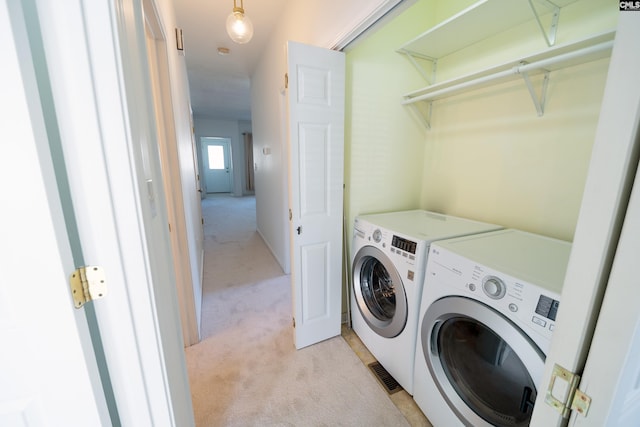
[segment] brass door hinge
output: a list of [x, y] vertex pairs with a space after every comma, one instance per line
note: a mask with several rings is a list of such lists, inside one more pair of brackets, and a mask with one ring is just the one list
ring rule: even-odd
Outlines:
[[555, 364], [553, 369], [550, 383], [545, 395], [545, 402], [557, 410], [564, 418], [568, 418], [573, 409], [586, 418], [591, 402], [591, 398], [582, 391], [577, 388], [581, 377], [559, 365]]
[[288, 77], [288, 73], [285, 73], [284, 79], [285, 83], [284, 85], [285, 89], [288, 89], [288, 84], [289, 80]]
[[292, 318], [293, 328], [297, 327], [296, 326], [295, 318]]
[[70, 285], [75, 308], [81, 308], [86, 302], [104, 297], [107, 293], [107, 286], [103, 267], [97, 266], [81, 267], [74, 271], [70, 278]]

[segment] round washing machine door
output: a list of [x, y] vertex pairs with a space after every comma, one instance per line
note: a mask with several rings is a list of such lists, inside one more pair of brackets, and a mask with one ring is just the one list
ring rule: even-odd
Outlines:
[[421, 325], [422, 351], [433, 380], [451, 409], [466, 425], [481, 426], [528, 426], [537, 394], [536, 383], [542, 378], [545, 356], [530, 338], [509, 319], [480, 302], [466, 298], [451, 296], [435, 301], [426, 311]]
[[356, 254], [353, 265], [353, 291], [358, 308], [369, 327], [379, 335], [388, 338], [392, 338], [400, 334], [406, 325], [407, 317], [407, 304], [405, 290], [400, 276], [390, 259], [380, 250], [372, 246], [364, 246]]

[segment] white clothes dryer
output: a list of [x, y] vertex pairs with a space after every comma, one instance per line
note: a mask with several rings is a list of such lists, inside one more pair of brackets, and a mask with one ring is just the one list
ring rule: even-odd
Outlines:
[[539, 387], [559, 305], [561, 291], [571, 248], [571, 243], [511, 229], [443, 241], [431, 245], [425, 276], [425, 282], [420, 311], [414, 374], [414, 400], [435, 427], [470, 426], [528, 426]]
[[355, 221], [352, 266], [353, 286], [351, 300], [352, 326], [354, 331], [377, 360], [408, 393], [413, 394], [413, 371], [418, 315], [427, 255], [430, 243], [436, 240], [500, 229], [500, 226], [419, 210], [358, 216]]

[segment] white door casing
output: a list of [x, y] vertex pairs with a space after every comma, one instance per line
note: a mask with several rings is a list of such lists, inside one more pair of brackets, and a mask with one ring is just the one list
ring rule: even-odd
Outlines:
[[192, 262], [190, 256], [185, 210], [185, 203], [180, 166], [171, 101], [169, 75], [167, 67], [167, 44], [155, 10], [149, 1], [144, 1], [146, 46], [148, 51], [149, 72], [155, 116], [157, 143], [161, 158], [163, 174], [162, 179], [167, 201], [167, 209], [177, 290], [180, 308], [182, 329], [185, 347], [200, 342], [201, 299], [197, 296], [202, 293], [200, 277], [193, 274]]
[[[118, 240], [122, 258], [137, 265], [128, 265], [126, 290], [128, 295], [133, 325], [136, 329], [135, 343], [145, 387], [145, 397], [150, 419], [154, 425], [194, 425], [193, 412], [187, 375], [174, 271], [172, 259], [161, 163], [158, 149], [152, 90], [150, 83], [148, 56], [145, 34], [145, 11], [158, 10], [158, 5], [152, 0], [139, 1], [119, 0], [115, 5], [117, 21], [116, 52], [120, 67], [119, 85], [121, 90], [120, 107], [125, 120], [125, 139], [117, 145], [109, 138], [103, 139], [101, 148], [107, 161], [107, 176], [111, 187], [101, 195], [111, 193], [112, 209], [118, 217], [116, 221], [118, 228], [128, 226], [134, 214], [137, 222], [128, 235], [124, 229]], [[109, 111], [103, 111], [102, 107], [112, 108], [108, 99], [97, 97], [97, 105], [101, 120], [113, 120]], [[98, 73], [102, 59], [100, 50], [91, 48], [94, 74]], [[102, 332], [114, 341], [121, 331], [119, 327]], [[129, 197], [132, 203], [127, 209], [119, 206], [119, 197]], [[130, 178], [128, 183], [123, 183], [113, 176], [121, 172]], [[99, 241], [89, 239], [86, 245], [98, 251]], [[129, 163], [123, 163], [121, 149], [128, 152]], [[131, 242], [134, 232], [139, 240]], [[110, 312], [114, 308], [105, 306], [105, 312]], [[119, 372], [123, 368], [118, 360], [117, 367]], [[131, 407], [134, 416], [139, 408]]]
[[[205, 179], [205, 187], [207, 193], [228, 193], [232, 192], [232, 184], [231, 180], [232, 174], [231, 149], [231, 141], [227, 138], [222, 138], [202, 137], [201, 141]], [[216, 165], [212, 164], [213, 158], [217, 161]]]
[[570, 421], [571, 426], [592, 427], [610, 426], [621, 427], [636, 427], [640, 419], [640, 340], [640, 288], [637, 277], [638, 254], [640, 254], [640, 173], [636, 173], [636, 177], [634, 186], [617, 249], [602, 306], [598, 319], [594, 336], [579, 388], [593, 400], [586, 418], [574, 411]]
[[121, 425], [189, 426], [194, 424], [183, 350], [183, 344], [168, 234], [167, 219], [158, 153], [155, 145], [153, 105], [149, 80], [142, 3], [135, 1], [96, 2], [92, 0], [69, 0], [62, 8], [56, 1], [32, 0], [37, 4], [55, 111], [77, 224], [86, 264], [104, 266], [109, 284], [109, 296], [93, 303]]
[[[635, 165], [635, 180], [627, 208], [621, 235], [618, 242], [602, 305], [579, 388], [593, 399], [587, 418], [573, 412], [569, 425], [585, 427], [613, 426], [620, 427], [632, 427], [638, 425], [640, 418], [640, 337], [640, 288], [637, 277], [637, 265], [640, 252], [640, 173]], [[636, 161], [638, 157], [640, 133], [640, 90], [623, 84], [627, 97], [624, 132], [628, 141], [635, 141]], [[640, 38], [640, 16], [636, 13], [621, 13], [621, 29], [618, 34], [637, 52], [637, 42]], [[636, 54], [623, 57], [625, 72], [637, 76], [640, 71], [640, 56]], [[620, 102], [620, 98], [616, 96], [616, 102]]]
[[[545, 390], [550, 382], [553, 366], [557, 364], [573, 372], [581, 373], [591, 345], [601, 346], [605, 341], [591, 341], [602, 299], [607, 283], [638, 162], [640, 143], [638, 139], [638, 119], [640, 115], [640, 86], [628, 83], [636, 80], [640, 72], [640, 58], [637, 54], [637, 41], [640, 37], [640, 15], [636, 12], [621, 12], [610, 64], [587, 180], [561, 299], [560, 307], [550, 350], [547, 356], [541, 388]], [[531, 423], [533, 427], [546, 427], [566, 425], [567, 421], [550, 406], [545, 403], [545, 393], [538, 394]], [[612, 406], [613, 390], [607, 395], [599, 394], [599, 401], [591, 403], [606, 408]], [[619, 324], [616, 329], [621, 328], [620, 338], [629, 335], [636, 324]], [[602, 374], [615, 376], [621, 365], [608, 364]], [[596, 423], [589, 424], [589, 416], [579, 422], [580, 415], [570, 418], [575, 425], [605, 425]], [[622, 312], [633, 307], [630, 302], [617, 308], [619, 312], [613, 316], [628, 316]], [[629, 343], [624, 343], [620, 349], [607, 348], [603, 351], [627, 353]]]
[[343, 53], [289, 41], [287, 47], [290, 187], [289, 193], [293, 307], [295, 331], [295, 344], [298, 349], [340, 334], [342, 274], [342, 247], [344, 147], [345, 58]]
[[58, 425], [77, 426], [110, 424], [84, 314], [74, 308], [68, 284], [68, 272], [74, 269], [73, 261], [60, 201], [43, 112], [39, 96], [22, 3], [3, 0], [0, 4], [0, 39], [4, 48], [0, 104], [0, 125], [4, 140], [0, 147], [0, 179], [3, 183], [2, 226], [0, 230], [0, 339], [2, 346], [0, 353], [0, 425], [9, 427]]

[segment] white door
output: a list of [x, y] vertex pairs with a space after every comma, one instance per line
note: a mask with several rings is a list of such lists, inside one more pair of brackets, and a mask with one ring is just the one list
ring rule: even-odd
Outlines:
[[[0, 4], [0, 39], [4, 48], [0, 97], [0, 127], [4, 139], [0, 147], [0, 180], [3, 184], [0, 236], [0, 359], [0, 425], [8, 427], [61, 425], [67, 426], [110, 425], [96, 369], [84, 313], [75, 309], [69, 291], [67, 272], [74, 268], [59, 198], [39, 99], [34, 95], [36, 82], [30, 57], [21, 2], [2, 0]], [[19, 64], [18, 52], [22, 60]]]
[[288, 72], [289, 144], [290, 172], [290, 222], [293, 306], [296, 348], [301, 348], [340, 334], [341, 314], [343, 197], [344, 143], [345, 58], [343, 53], [293, 42], [287, 43]]
[[[625, 216], [631, 186], [638, 166], [640, 102], [640, 86], [627, 84], [640, 74], [640, 57], [637, 53], [637, 42], [640, 38], [640, 14], [621, 11], [587, 180], [552, 343], [545, 365], [545, 372], [541, 386], [544, 391], [550, 382], [552, 367], [557, 364], [571, 371], [581, 373], [588, 357], [587, 368], [579, 388], [588, 394], [593, 393], [592, 409], [585, 419], [579, 414], [572, 415], [570, 425], [598, 426], [609, 425], [638, 425], [638, 417], [626, 420], [632, 424], [619, 424], [616, 418], [624, 415], [615, 411], [629, 409], [631, 413], [638, 412], [640, 370], [637, 353], [632, 353], [638, 346], [638, 297], [637, 274], [630, 270], [638, 260], [637, 205], [637, 193]], [[549, 405], [545, 404], [545, 392], [538, 394], [531, 425], [537, 427], [559, 426], [568, 423]], [[558, 387], [553, 394], [556, 398], [563, 398], [563, 387]], [[596, 313], [600, 312], [603, 293], [606, 299], [600, 317], [596, 320]], [[620, 243], [618, 237], [624, 218], [625, 226]], [[590, 341], [597, 321], [596, 337]]]
[[231, 193], [231, 146], [229, 138], [214, 138], [206, 137], [201, 139], [202, 143], [203, 157], [203, 161], [205, 172], [205, 184], [207, 193]]
[[640, 425], [640, 286], [638, 286], [637, 269], [638, 257], [640, 253], [640, 173], [637, 173], [634, 186], [619, 242], [617, 248], [602, 307], [580, 385], [580, 389], [593, 400], [586, 418], [576, 412], [572, 414], [571, 425], [589, 427], [611, 426], [622, 427], [634, 427]]

